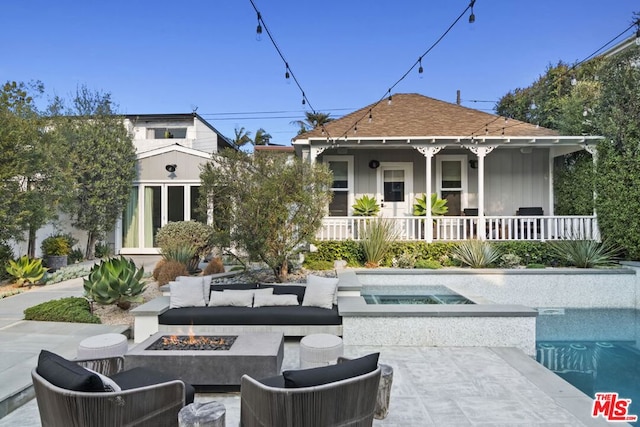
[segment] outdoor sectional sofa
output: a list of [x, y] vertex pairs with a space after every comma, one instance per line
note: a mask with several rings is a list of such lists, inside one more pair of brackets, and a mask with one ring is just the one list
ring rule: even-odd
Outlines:
[[[316, 306], [324, 304], [308, 305], [310, 298], [304, 299], [308, 289], [306, 284], [212, 284], [208, 282], [204, 284], [204, 303], [184, 301], [176, 295], [176, 291], [185, 289], [185, 282], [171, 283], [171, 296], [160, 297], [133, 310], [135, 317], [134, 340], [139, 343], [157, 331], [169, 334], [238, 334], [246, 332], [281, 332], [286, 336], [303, 336], [315, 333], [329, 333], [342, 336], [342, 320], [337, 308], [337, 279], [333, 279], [333, 294], [330, 302], [322, 307]], [[288, 303], [296, 305], [276, 305], [258, 306], [259, 296], [255, 297], [255, 304], [249, 302], [249, 306], [225, 305], [211, 306], [211, 299], [226, 297], [228, 291], [237, 295], [237, 291], [260, 294], [265, 292], [276, 298], [289, 298]]]

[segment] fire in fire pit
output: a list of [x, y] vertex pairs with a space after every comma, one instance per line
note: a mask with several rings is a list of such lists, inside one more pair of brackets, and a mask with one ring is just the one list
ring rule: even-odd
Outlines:
[[164, 336], [157, 340], [146, 349], [149, 350], [229, 350], [238, 336], [197, 336], [193, 335], [183, 336], [174, 336]]

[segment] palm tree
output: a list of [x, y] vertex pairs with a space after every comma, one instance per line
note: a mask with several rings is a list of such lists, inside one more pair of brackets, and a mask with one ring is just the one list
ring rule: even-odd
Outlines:
[[307, 111], [305, 114], [305, 120], [299, 120], [293, 121], [290, 123], [299, 126], [298, 134], [301, 134], [311, 130], [327, 123], [334, 120], [334, 119], [330, 117], [330, 113], [312, 112]]
[[244, 127], [237, 127], [233, 130], [235, 135], [232, 141], [236, 146], [240, 147], [252, 141], [250, 137], [251, 132], [246, 131]]
[[256, 132], [253, 140], [253, 144], [256, 145], [269, 145], [272, 136], [266, 132], [263, 128], [259, 128]]

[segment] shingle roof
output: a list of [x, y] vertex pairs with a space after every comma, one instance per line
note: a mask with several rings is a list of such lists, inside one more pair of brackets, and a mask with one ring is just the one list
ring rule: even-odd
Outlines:
[[[494, 137], [503, 136], [552, 136], [559, 135], [556, 131], [516, 120], [510, 119], [505, 123], [505, 118], [476, 110], [417, 94], [394, 94], [390, 106], [386, 100], [367, 106], [325, 125], [328, 134], [333, 138], [339, 138], [347, 133], [349, 137], [384, 137], [457, 136], [464, 137], [488, 135]], [[294, 140], [328, 136], [319, 129], [296, 136]], [[354, 135], [354, 125], [357, 121], [357, 133]], [[369, 110], [371, 110], [372, 119], [369, 123]]]

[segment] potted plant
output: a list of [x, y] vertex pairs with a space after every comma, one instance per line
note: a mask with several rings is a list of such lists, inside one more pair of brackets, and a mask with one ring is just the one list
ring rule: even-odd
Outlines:
[[68, 261], [68, 256], [71, 252], [71, 245], [67, 236], [61, 235], [53, 235], [44, 239], [41, 244], [41, 248], [43, 256], [46, 260], [46, 264], [49, 268], [50, 271], [55, 271], [60, 268], [66, 266]]
[[[432, 193], [430, 196], [430, 203], [429, 203], [432, 216], [443, 216], [448, 212], [447, 201], [446, 199], [440, 199], [436, 193]], [[416, 198], [416, 202], [413, 206], [413, 216], [426, 216], [427, 210], [427, 198], [426, 194], [422, 194], [422, 196]], [[424, 223], [421, 222], [419, 229], [420, 231], [421, 238], [424, 238]]]
[[363, 195], [362, 197], [356, 199], [354, 205], [352, 205], [353, 211], [353, 216], [377, 216], [380, 210], [380, 207], [377, 202], [375, 197], [371, 197], [367, 195]]

